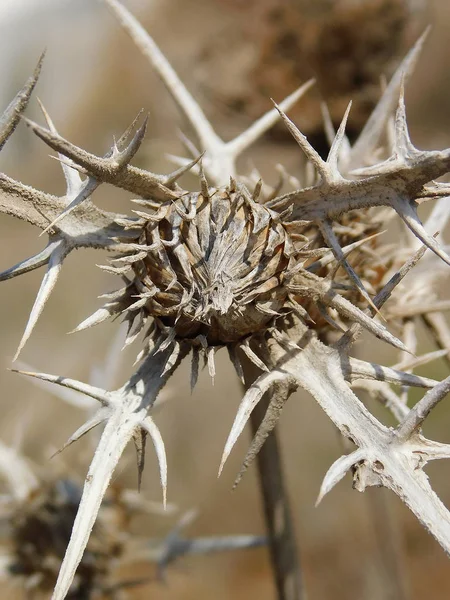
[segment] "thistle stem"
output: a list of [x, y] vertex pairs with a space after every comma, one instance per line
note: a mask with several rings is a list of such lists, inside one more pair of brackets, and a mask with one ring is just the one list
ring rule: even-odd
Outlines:
[[[306, 596], [304, 589], [302, 573], [291, 515], [288, 496], [284, 481], [282, 458], [276, 431], [272, 430], [257, 456], [257, 463], [271, 560], [277, 593], [277, 600], [305, 600]], [[269, 392], [255, 407], [250, 417], [252, 436], [256, 433], [269, 405], [271, 396]], [[247, 361], [243, 361], [245, 384], [247, 388], [255, 379], [255, 367]]]

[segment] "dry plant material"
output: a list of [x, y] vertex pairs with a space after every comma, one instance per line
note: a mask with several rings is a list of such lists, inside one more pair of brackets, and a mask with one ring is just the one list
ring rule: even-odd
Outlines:
[[[222, 19], [222, 24], [211, 39], [198, 40], [194, 74], [195, 81], [221, 112], [227, 107], [234, 116], [243, 113], [254, 119], [265, 109], [268, 97], [286, 95], [303, 81], [313, 76], [317, 78], [317, 87], [327, 104], [334, 122], [338, 123], [349, 101], [353, 101], [348, 131], [356, 134], [364, 124], [378, 99], [380, 78], [393, 73], [399, 59], [419, 35], [425, 4], [420, 0], [317, 0], [249, 0], [244, 2], [225, 0], [212, 0]], [[291, 114], [302, 131], [319, 138], [322, 128], [320, 106], [316, 96], [312, 95], [291, 110]], [[277, 135], [284, 135], [283, 126], [276, 126]]]
[[[407, 55], [353, 146], [344, 133], [350, 105], [336, 134], [327, 119], [330, 152], [324, 161], [285, 113], [312, 85], [308, 82], [231, 141], [223, 142], [150, 36], [118, 0], [104, 0], [159, 75], [197, 135], [198, 149], [189, 141], [192, 159], [178, 158], [179, 168], [168, 175], [155, 174], [130, 164], [145, 135], [145, 124], [134, 123], [103, 157], [95, 156], [62, 138], [45, 112], [47, 128], [27, 120], [31, 130], [59, 155], [68, 186], [65, 196], [54, 197], [1, 175], [1, 210], [39, 227], [49, 235], [48, 245], [41, 253], [14, 266], [0, 277], [5, 280], [45, 265], [46, 271], [17, 354], [22, 350], [58, 278], [65, 257], [76, 247], [104, 248], [116, 253], [104, 269], [121, 277], [123, 286], [105, 298], [107, 303], [77, 328], [84, 329], [121, 314], [129, 326], [127, 345], [146, 332], [136, 372], [117, 390], [106, 390], [64, 377], [30, 372], [25, 374], [82, 392], [98, 401], [99, 410], [68, 439], [67, 446], [101, 423], [104, 427], [86, 479], [69, 543], [52, 598], [65, 599], [83, 555], [110, 479], [127, 443], [135, 441], [139, 472], [143, 470], [145, 439], [150, 436], [158, 458], [164, 501], [166, 496], [167, 468], [164, 443], [151, 412], [160, 391], [185, 356], [192, 356], [191, 386], [195, 386], [201, 358], [214, 378], [216, 351], [225, 346], [241, 379], [244, 360], [250, 360], [261, 374], [246, 390], [226, 444], [220, 471], [255, 407], [267, 391], [275, 392], [244, 461], [242, 475], [275, 425], [285, 402], [298, 386], [309, 391], [356, 450], [337, 459], [323, 479], [319, 501], [351, 470], [354, 487], [363, 492], [367, 486], [385, 486], [398, 495], [445, 549], [450, 552], [450, 514], [433, 491], [423, 470], [428, 461], [450, 457], [450, 446], [424, 438], [421, 427], [427, 416], [450, 390], [450, 377], [440, 382], [412, 374], [415, 363], [433, 359], [436, 355], [411, 360], [404, 371], [352, 358], [349, 353], [362, 329], [399, 350], [401, 362], [414, 349], [416, 320], [439, 314], [449, 303], [440, 304], [434, 289], [441, 275], [438, 264], [448, 269], [450, 259], [435, 234], [444, 227], [449, 215], [449, 185], [434, 182], [450, 170], [450, 151], [419, 151], [409, 139], [404, 102], [404, 83], [414, 66], [424, 39], [424, 35]], [[236, 158], [280, 118], [307, 158], [307, 165], [300, 181], [281, 171], [282, 182], [273, 188], [263, 184], [255, 171], [245, 178], [236, 171]], [[129, 191], [138, 206], [131, 217], [100, 210], [91, 200], [92, 192], [105, 182]], [[385, 427], [368, 410], [351, 389], [361, 383], [373, 386], [373, 394], [388, 406], [399, 420], [398, 428]], [[2, 139], [6, 141], [26, 103], [38, 76], [37, 72], [3, 117]], [[379, 234], [395, 214], [404, 225], [405, 244], [383, 245]], [[412, 385], [429, 390], [411, 410], [406, 403], [405, 391]], [[199, 191], [186, 191], [178, 183], [187, 170], [198, 174]], [[416, 210], [420, 202], [438, 200], [430, 219], [423, 225]], [[435, 329], [436, 343], [441, 347], [450, 336], [444, 319]], [[426, 251], [426, 278], [419, 263]], [[387, 324], [378, 317], [385, 303]], [[422, 288], [419, 300], [407, 290]], [[388, 384], [402, 386], [397, 395]], [[281, 196], [281, 183], [290, 187]]]
[[[196, 516], [196, 511], [187, 511], [163, 538], [149, 538], [133, 533], [132, 526], [138, 514], [160, 519], [163, 514], [171, 515], [177, 510], [164, 511], [162, 505], [147, 501], [135, 491], [127, 489], [116, 483], [108, 491], [101, 505], [95, 525], [67, 596], [71, 600], [88, 600], [96, 598], [107, 600], [125, 600], [139, 586], [159, 582], [166, 577], [168, 567], [185, 555], [201, 555], [254, 548], [266, 544], [265, 536], [244, 535], [209, 537], [186, 537], [183, 533]], [[0, 580], [4, 586], [9, 586], [17, 592], [23, 589], [27, 598], [48, 598], [54, 587], [69, 539], [81, 496], [81, 486], [72, 478], [50, 477], [43, 481], [37, 476], [24, 456], [0, 442], [0, 472], [7, 481], [7, 493], [3, 496], [1, 508], [2, 534], [0, 538], [1, 551]], [[124, 577], [123, 572], [145, 566], [146, 577]]]

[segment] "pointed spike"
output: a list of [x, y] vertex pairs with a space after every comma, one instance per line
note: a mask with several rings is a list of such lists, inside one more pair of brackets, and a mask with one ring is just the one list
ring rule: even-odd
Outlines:
[[441, 402], [450, 391], [450, 375], [431, 389], [425, 395], [410, 411], [398, 428], [396, 437], [398, 442], [402, 443], [411, 438], [415, 432], [419, 431], [423, 423], [432, 410]]
[[148, 114], [143, 123], [136, 132], [132, 139], [128, 145], [124, 150], [119, 150], [119, 154], [116, 158], [118, 164], [124, 166], [129, 163], [136, 154], [141, 146], [145, 136], [148, 124]]
[[264, 363], [253, 351], [250, 346], [247, 340], [239, 346], [240, 348], [245, 354], [249, 360], [261, 370], [267, 372], [269, 371], [268, 367]]
[[192, 351], [191, 374], [190, 382], [191, 390], [191, 395], [193, 392], [198, 379], [199, 369], [199, 363], [200, 353], [199, 348], [193, 347]]
[[175, 341], [174, 345], [173, 343], [173, 348], [166, 362], [162, 375], [163, 376], [170, 372], [177, 361], [180, 355], [181, 349], [181, 345], [179, 342]]
[[229, 345], [228, 344], [227, 348], [230, 360], [234, 367], [237, 375], [242, 384], [245, 384], [245, 381], [243, 369], [241, 362], [238, 357], [236, 347]]
[[407, 347], [403, 343], [403, 342], [390, 333], [384, 326], [378, 323], [355, 306], [350, 302], [337, 294], [336, 294], [323, 298], [323, 301], [335, 308], [344, 316], [358, 323], [378, 338], [403, 351], [411, 354]]
[[333, 141], [328, 155], [327, 162], [330, 168], [331, 173], [333, 177], [337, 180], [341, 179], [341, 177], [338, 166], [339, 161], [341, 154], [342, 147], [345, 139], [345, 132], [349, 114], [350, 110], [351, 110], [352, 102], [350, 101], [344, 115], [337, 133]]
[[328, 181], [330, 177], [330, 171], [329, 166], [325, 163], [317, 152], [310, 144], [307, 139], [273, 100], [272, 100], [281, 117], [292, 136], [316, 169], [318, 173], [323, 179], [324, 181]]
[[276, 383], [285, 379], [286, 375], [277, 371], [273, 371], [259, 377], [249, 388], [246, 392], [240, 404], [233, 424], [225, 445], [219, 469], [218, 476], [220, 476], [226, 461], [239, 436], [242, 432], [252, 412], [265, 393]]
[[352, 148], [350, 157], [352, 166], [359, 164], [367, 159], [374, 151], [385, 128], [387, 122], [398, 101], [399, 91], [403, 78], [410, 75], [414, 69], [430, 28], [427, 28], [407, 55], [394, 74], [381, 98], [364, 127], [361, 133]]
[[424, 245], [400, 268], [398, 272], [394, 274], [391, 278], [375, 297], [374, 300], [374, 304], [380, 309], [386, 301], [387, 301], [396, 287], [403, 279], [406, 275], [418, 262], [422, 257], [427, 249], [427, 245]]
[[319, 223], [320, 228], [325, 240], [332, 250], [337, 260], [343, 267], [361, 294], [375, 312], [378, 313], [378, 309], [375, 305], [357, 274], [348, 262], [342, 248], [340, 247], [338, 239], [334, 232], [330, 220], [325, 220]]
[[215, 347], [213, 346], [208, 346], [206, 349], [207, 361], [208, 367], [208, 371], [212, 381], [213, 386], [214, 384], [214, 379], [216, 371], [215, 364]]
[[200, 178], [201, 192], [203, 197], [206, 201], [210, 199], [209, 186], [204, 170], [203, 165], [203, 161], [199, 161], [199, 174]]
[[[333, 251], [329, 250], [328, 252], [324, 253], [324, 255], [313, 263], [306, 267], [306, 270], [310, 272], [315, 272], [321, 268], [328, 265], [335, 260], [335, 255]], [[385, 233], [385, 230], [370, 235], [362, 239], [347, 245], [342, 248], [342, 250], [344, 257], [348, 256], [351, 252], [360, 247], [369, 241], [372, 240]]]
[[37, 83], [41, 70], [45, 54], [45, 52], [41, 54], [33, 74], [27, 81], [23, 87], [0, 116], [0, 150], [1, 150], [14, 131], [20, 119], [21, 115], [26, 109], [34, 89]]
[[[427, 249], [427, 246], [422, 246], [390, 279], [387, 283], [378, 293], [374, 298], [373, 302], [379, 310], [390, 297], [396, 287], [403, 279], [406, 275], [418, 262], [422, 257]], [[338, 343], [339, 347], [344, 348], [353, 342], [359, 334], [359, 327], [357, 324], [353, 324], [342, 337]]]
[[52, 374], [29, 372], [16, 369], [11, 369], [12, 372], [31, 377], [34, 377], [46, 381], [80, 392], [97, 400], [104, 405], [108, 405], [112, 402], [109, 393], [104, 390], [76, 380], [60, 376], [50, 375]]
[[289, 387], [280, 387], [280, 392], [274, 394], [272, 398], [262, 421], [255, 434], [245, 457], [241, 468], [237, 477], [233, 485], [233, 490], [237, 487], [245, 473], [258, 454], [267, 438], [270, 434], [278, 422], [283, 408], [288, 399], [290, 392]]
[[141, 492], [142, 478], [145, 465], [145, 453], [147, 432], [141, 428], [133, 433], [133, 439], [135, 446], [137, 458], [138, 478], [138, 491]]
[[63, 154], [74, 162], [71, 166], [93, 178], [116, 185], [130, 191], [134, 194], [144, 196], [151, 194], [155, 199], [166, 200], [178, 198], [178, 194], [164, 186], [161, 182], [161, 177], [146, 170], [137, 169], [129, 165], [123, 166], [111, 157], [99, 157], [76, 146], [62, 137], [53, 133], [29, 119], [23, 118], [25, 122], [39, 138], [55, 151]]
[[60, 214], [41, 232], [41, 236], [48, 232], [52, 229], [78, 206], [83, 202], [88, 199], [99, 186], [101, 182], [90, 176], [78, 189], [79, 190], [76, 196]]
[[[280, 119], [280, 112], [275, 107], [266, 113], [251, 125], [248, 129], [226, 144], [226, 148], [235, 159], [241, 154], [271, 128]], [[296, 90], [284, 99], [278, 106], [280, 110], [285, 112], [291, 109], [294, 105], [315, 83], [315, 79], [310, 79]]]
[[349, 470], [357, 463], [364, 459], [365, 450], [359, 449], [350, 454], [342, 456], [334, 462], [327, 472], [322, 483], [318, 497], [315, 505], [317, 507], [327, 493], [329, 493], [336, 484], [340, 482]]
[[13, 362], [18, 358], [22, 350], [29, 338], [50, 296], [59, 277], [64, 259], [68, 251], [65, 243], [61, 241], [53, 251], [49, 258], [47, 271], [43, 279], [35, 301], [30, 314], [26, 327], [18, 348], [14, 357]]
[[0, 273], [0, 281], [4, 281], [34, 270], [48, 263], [51, 255], [59, 244], [60, 240], [49, 243], [44, 250], [33, 256], [18, 263], [12, 267]]
[[127, 444], [131, 438], [137, 424], [127, 412], [116, 411], [109, 419], [103, 432], [87, 475], [81, 499], [69, 542], [52, 596], [52, 600], [64, 600], [69, 590], [87, 544], [105, 493], [118, 462]]
[[[95, 402], [93, 398], [80, 393], [66, 387], [52, 385], [54, 383], [35, 378], [33, 378], [29, 381], [37, 387], [55, 396], [67, 404], [84, 411], [91, 411], [95, 406]], [[21, 360], [17, 360], [14, 366], [22, 371], [35, 372], [35, 368], [26, 363]]]
[[448, 349], [440, 349], [442, 350], [433, 351], [421, 355], [416, 358], [406, 360], [396, 364], [392, 366], [393, 369], [402, 370], [411, 370], [416, 368], [420, 366], [424, 366], [433, 361], [443, 357], [448, 353]]
[[426, 231], [418, 216], [416, 209], [413, 204], [407, 201], [398, 201], [393, 204], [393, 207], [406, 224], [416, 237], [439, 257], [450, 266], [450, 258], [440, 245], [435, 238]]
[[167, 462], [164, 443], [160, 432], [158, 428], [151, 417], [147, 416], [141, 423], [142, 428], [148, 433], [153, 442], [158, 461], [160, 473], [160, 478], [163, 494], [163, 505], [165, 509], [167, 505]]
[[189, 161], [178, 169], [165, 177], [164, 184], [167, 187], [169, 187], [176, 183], [178, 179], [182, 177], [185, 173], [189, 172], [192, 168], [198, 164], [204, 156], [205, 152], [199, 154], [196, 158], [191, 161]]
[[406, 111], [404, 97], [405, 82], [403, 75], [401, 82], [399, 93], [399, 99], [395, 119], [395, 151], [401, 158], [407, 158], [416, 152], [416, 151], [410, 139], [406, 116]]
[[81, 323], [73, 330], [69, 333], [75, 333], [87, 329], [100, 323], [110, 318], [114, 315], [122, 312], [122, 308], [119, 303], [113, 305], [115, 306], [107, 307], [109, 308], [104, 307], [100, 308]]
[[67, 448], [71, 445], [76, 442], [107, 419], [110, 413], [110, 408], [102, 407], [90, 418], [73, 433], [60, 449], [59, 449], [50, 457], [52, 458], [61, 453]]
[[360, 379], [379, 381], [384, 381], [393, 384], [405, 386], [432, 388], [438, 383], [436, 380], [407, 373], [396, 369], [383, 366], [375, 363], [371, 363], [351, 357], [349, 360], [350, 371], [348, 375], [352, 381]]
[[326, 308], [322, 302], [318, 302], [317, 305], [320, 314], [325, 321], [334, 329], [343, 333], [345, 333], [345, 331], [342, 326], [337, 323], [328, 313], [326, 309]]
[[325, 101], [320, 103], [323, 122], [324, 122], [324, 130], [327, 141], [330, 147], [332, 146], [336, 136], [336, 132], [333, 124], [328, 106]]
[[130, 36], [144, 56], [148, 59], [182, 112], [187, 118], [197, 134], [203, 149], [207, 150], [216, 147], [222, 143], [215, 132], [198, 104], [179, 78], [175, 71], [147, 32], [127, 9], [115, 0], [105, 0], [105, 3], [109, 6], [123, 28]]
[[141, 109], [133, 120], [132, 122], [127, 128], [118, 140], [116, 144], [118, 148], [126, 144], [127, 141], [130, 136], [135, 129], [139, 120], [144, 112], [144, 109]]
[[[58, 155], [66, 182], [67, 188], [67, 197], [71, 197], [72, 195], [76, 195], [82, 184], [81, 178], [77, 170], [70, 166], [65, 161], [65, 156], [59, 153]], [[55, 126], [43, 104], [38, 97], [37, 100], [45, 119], [48, 127], [51, 132], [56, 135], [59, 135]]]

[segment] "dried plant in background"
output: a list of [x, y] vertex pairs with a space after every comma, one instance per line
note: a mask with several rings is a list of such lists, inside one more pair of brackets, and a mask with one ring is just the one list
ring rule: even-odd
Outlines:
[[[226, 444], [220, 471], [253, 411], [266, 394], [271, 394], [267, 409], [248, 452], [239, 479], [261, 449], [290, 394], [299, 387], [309, 392], [356, 449], [335, 461], [323, 480], [319, 501], [351, 470], [356, 490], [379, 484], [395, 491], [448, 553], [450, 549], [450, 514], [431, 488], [423, 469], [428, 461], [450, 457], [450, 446], [424, 438], [420, 427], [428, 415], [450, 389], [450, 377], [440, 382], [410, 373], [417, 364], [435, 358], [436, 354], [405, 360], [404, 355], [414, 350], [416, 316], [426, 320], [449, 306], [431, 293], [419, 297], [424, 284], [433, 289], [440, 274], [435, 264], [449, 265], [450, 259], [435, 237], [448, 220], [448, 184], [434, 182], [450, 170], [450, 151], [418, 151], [409, 139], [404, 102], [404, 83], [414, 66], [424, 38], [407, 55], [353, 146], [344, 135], [350, 105], [336, 133], [325, 113], [330, 152], [324, 161], [285, 113], [312, 85], [308, 82], [230, 142], [222, 141], [158, 48], [132, 15], [117, 0], [104, 0], [164, 81], [197, 135], [199, 148], [185, 140], [193, 159], [177, 158], [180, 168], [168, 175], [158, 175], [130, 165], [146, 133], [136, 120], [104, 157], [97, 157], [61, 137], [44, 109], [47, 128], [27, 120], [29, 127], [59, 155], [68, 187], [65, 196], [58, 198], [26, 186], [2, 174], [0, 210], [40, 227], [50, 238], [44, 251], [1, 274], [4, 280], [46, 265], [47, 269], [17, 353], [17, 357], [29, 337], [58, 278], [65, 257], [76, 247], [104, 248], [116, 253], [105, 269], [121, 277], [123, 287], [106, 296], [106, 304], [77, 328], [81, 330], [122, 314], [129, 326], [126, 346], [145, 334], [137, 370], [124, 385], [112, 392], [61, 376], [33, 373], [28, 375], [82, 392], [98, 401], [99, 410], [70, 437], [68, 445], [102, 423], [104, 428], [88, 472], [74, 526], [52, 598], [65, 598], [83, 555], [110, 479], [127, 443], [134, 440], [140, 474], [143, 468], [146, 437], [150, 436], [156, 450], [165, 502], [167, 477], [164, 443], [151, 414], [158, 394], [185, 356], [192, 356], [191, 387], [196, 383], [201, 358], [214, 378], [216, 351], [225, 346], [246, 390]], [[280, 117], [308, 160], [301, 181], [285, 173], [275, 188], [263, 184], [255, 171], [245, 178], [236, 171], [236, 159]], [[399, 350], [405, 371], [351, 358], [351, 348], [363, 329]], [[94, 191], [105, 182], [131, 192], [138, 208], [131, 217], [100, 210], [90, 199]], [[385, 426], [371, 414], [351, 389], [361, 382], [374, 382], [374, 395], [390, 407], [400, 423], [396, 429]], [[9, 137], [26, 105], [37, 79], [37, 72], [2, 118], [2, 144]], [[405, 244], [383, 245], [381, 231], [396, 214], [405, 226]], [[445, 321], [434, 322], [436, 342], [448, 352], [449, 331]], [[412, 386], [430, 389], [412, 409], [407, 406], [405, 390]], [[188, 170], [198, 175], [200, 191], [184, 190], [178, 182]], [[418, 204], [437, 199], [434, 211], [425, 225], [418, 219]], [[427, 278], [416, 265], [427, 251]], [[383, 314], [398, 335], [393, 335], [379, 317], [384, 304]], [[394, 394], [389, 384], [401, 385], [403, 392]]]
[[[196, 510], [186, 512], [164, 538], [150, 538], [135, 535], [132, 528], [133, 521], [140, 515], [156, 518], [173, 515], [177, 510], [172, 505], [169, 511], [164, 511], [163, 506], [146, 500], [136, 491], [125, 488], [116, 483], [105, 496], [99, 511], [98, 517], [75, 577], [66, 598], [84, 600], [99, 598], [117, 600], [129, 598], [137, 587], [153, 582], [159, 583], [168, 576], [168, 569], [172, 563], [187, 555], [197, 555], [254, 548], [266, 544], [265, 536], [244, 535], [194, 538], [184, 536], [183, 532], [196, 516]], [[24, 457], [14, 449], [0, 442], [0, 470], [8, 484], [8, 493], [2, 496], [1, 513], [2, 522], [0, 578], [3, 590], [25, 591], [26, 597], [45, 598], [52, 592], [68, 542], [81, 495], [81, 488], [76, 478], [46, 477], [42, 480]], [[147, 565], [145, 577], [124, 578], [123, 570]]]
[[[236, 117], [243, 112], [254, 119], [266, 109], [267, 99], [272, 96], [283, 97], [307, 79], [314, 76], [321, 96], [327, 103], [333, 122], [339, 122], [349, 101], [354, 102], [346, 133], [354, 135], [363, 127], [378, 99], [380, 77], [393, 74], [398, 60], [419, 35], [424, 18], [425, 2], [413, 0], [317, 0], [313, 3], [302, 0], [263, 0], [247, 2], [216, 0], [213, 4], [219, 9], [223, 7], [236, 18], [224, 23], [212, 40], [199, 40], [195, 59], [195, 80], [207, 98], [216, 103], [218, 111], [226, 109]], [[319, 138], [323, 131], [320, 105], [315, 96], [310, 96], [289, 112], [302, 132]], [[278, 124], [276, 131], [278, 136], [284, 135], [286, 130]]]
[[[167, 506], [148, 500], [136, 490], [128, 489], [116, 480], [103, 499], [95, 525], [75, 577], [66, 598], [84, 600], [96, 598], [119, 600], [134, 597], [140, 587], [153, 583], [158, 585], [170, 577], [169, 567], [185, 555], [200, 555], [254, 548], [266, 544], [266, 536], [242, 535], [188, 537], [183, 534], [198, 514], [193, 509], [180, 516], [173, 526], [167, 523], [168, 534], [161, 538], [137, 535], [134, 525], [137, 518], [142, 517], [151, 524], [164, 518], [171, 522], [180, 510], [172, 504]], [[0, 440], [0, 478], [4, 480], [6, 491], [1, 497], [1, 512], [2, 532], [0, 536], [1, 558], [0, 577], [3, 589], [15, 594], [23, 591], [26, 598], [46, 598], [53, 590], [69, 539], [81, 496], [82, 487], [76, 473], [62, 462], [43, 468], [31, 463], [19, 450], [8, 446]], [[91, 366], [93, 384], [105, 385], [113, 383], [119, 362], [124, 330], [120, 328], [108, 351], [104, 364]], [[35, 386], [44, 388], [68, 405], [75, 406], [89, 416], [95, 407], [95, 400], [70, 389], [55, 386], [34, 378]], [[162, 394], [155, 409], [169, 399], [167, 394]], [[137, 570], [146, 574], [139, 577], [124, 574]]]

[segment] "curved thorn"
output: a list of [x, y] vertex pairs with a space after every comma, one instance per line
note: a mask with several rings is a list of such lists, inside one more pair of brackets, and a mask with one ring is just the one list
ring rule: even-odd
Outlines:
[[167, 462], [164, 441], [158, 428], [151, 417], [147, 416], [140, 424], [143, 429], [148, 433], [153, 442], [158, 461], [160, 474], [160, 478], [163, 494], [163, 505], [165, 510], [167, 503]]
[[340, 482], [349, 470], [358, 462], [364, 459], [365, 451], [362, 449], [358, 449], [350, 454], [342, 456], [334, 462], [327, 472], [323, 480], [315, 506], [317, 507], [327, 493], [329, 493], [336, 484]]

